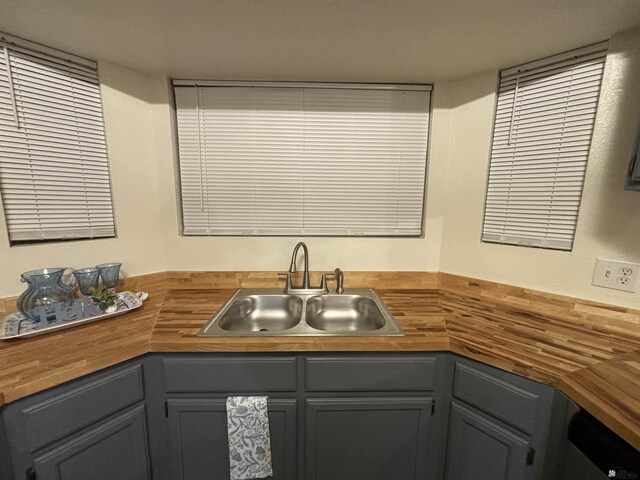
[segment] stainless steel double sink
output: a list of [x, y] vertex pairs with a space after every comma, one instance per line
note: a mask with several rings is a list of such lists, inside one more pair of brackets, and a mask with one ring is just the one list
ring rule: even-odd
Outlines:
[[240, 289], [232, 296], [198, 333], [199, 337], [223, 336], [320, 335], [373, 336], [403, 335], [402, 331], [395, 321], [378, 295], [372, 289], [351, 289], [339, 294], [283, 294], [282, 290], [274, 289]]

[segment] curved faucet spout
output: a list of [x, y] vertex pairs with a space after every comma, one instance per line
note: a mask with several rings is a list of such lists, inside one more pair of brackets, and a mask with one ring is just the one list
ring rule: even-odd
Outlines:
[[297, 255], [301, 246], [304, 252], [304, 264], [303, 289], [309, 289], [310, 287], [309, 265], [309, 261], [308, 248], [304, 242], [299, 242], [294, 248], [290, 265], [289, 270], [290, 273], [297, 273], [296, 265]]

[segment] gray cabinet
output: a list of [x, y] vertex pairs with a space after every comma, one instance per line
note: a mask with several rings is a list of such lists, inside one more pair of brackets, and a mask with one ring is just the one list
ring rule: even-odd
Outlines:
[[192, 355], [167, 355], [161, 360], [162, 377], [165, 391], [172, 393], [197, 393], [201, 392], [220, 393], [234, 392], [238, 394], [255, 394], [255, 392], [295, 392], [297, 385], [297, 356], [269, 355], [244, 355], [240, 356], [219, 354]]
[[560, 466], [553, 449], [565, 428], [559, 406], [564, 405], [551, 387], [448, 353], [401, 353], [219, 354], [151, 354], [3, 406], [0, 419], [0, 480], [23, 480], [26, 472], [33, 472], [38, 480], [141, 480], [228, 480], [229, 474], [226, 408], [227, 395], [268, 395], [274, 480], [389, 480], [539, 480], [556, 477]]
[[75, 436], [56, 447], [42, 452], [35, 457], [33, 469], [38, 480], [150, 480], [150, 473], [147, 454], [147, 435], [145, 427], [144, 407], [140, 405], [88, 430], [82, 434]]
[[148, 439], [142, 362], [129, 362], [17, 401], [7, 406], [2, 412], [10, 451], [0, 463], [12, 464], [12, 473], [4, 472], [0, 478], [14, 479], [33, 478], [40, 480], [144, 480], [152, 478], [148, 450]]
[[436, 353], [327, 354], [307, 355], [305, 361], [305, 479], [310, 480], [368, 479], [421, 480], [442, 478], [444, 466], [447, 411], [448, 407], [444, 402], [446, 355]]
[[[224, 480], [229, 478], [229, 454], [227, 432], [226, 398], [169, 398], [167, 402], [167, 412], [170, 425], [170, 436], [171, 478], [175, 480]], [[278, 399], [268, 398], [268, 410], [271, 438], [272, 462], [275, 480], [295, 479], [296, 457], [296, 399]]]
[[554, 388], [466, 359], [450, 356], [449, 376], [452, 381], [446, 469], [446, 480], [543, 480], [549, 470], [545, 464], [548, 456], [547, 448], [554, 407]]
[[[437, 423], [434, 413], [436, 399], [444, 384], [444, 354], [352, 354], [264, 355], [183, 354], [162, 356], [155, 362], [161, 368], [162, 397], [166, 402], [165, 418], [155, 420], [166, 424], [166, 430], [158, 429], [160, 442], [165, 450], [157, 449], [154, 477], [165, 480], [229, 479], [226, 408], [226, 395], [268, 395], [274, 478], [292, 480], [306, 478], [321, 479], [434, 479], [444, 457], [444, 446], [440, 440], [444, 431], [433, 427]], [[157, 398], [149, 400], [150, 409], [159, 410]]]
[[306, 392], [358, 392], [433, 391], [440, 387], [439, 382], [444, 371], [442, 363], [443, 357], [439, 355], [375, 354], [343, 354], [328, 356], [311, 356], [306, 359]]
[[227, 432], [226, 397], [234, 395], [268, 395], [268, 407], [274, 480], [296, 479], [298, 422], [296, 393], [299, 356], [293, 355], [248, 354], [244, 355], [210, 354], [181, 354], [177, 355], [162, 355], [159, 361], [161, 387], [157, 389], [163, 396], [149, 401], [157, 411], [160, 398], [164, 401], [165, 417], [155, 420], [166, 425], [165, 430], [158, 430], [158, 438], [162, 445], [157, 455], [161, 457], [156, 463], [158, 467], [155, 471], [157, 480], [227, 480], [229, 476], [229, 453]]
[[4, 419], [2, 415], [0, 415], [0, 480], [10, 480], [14, 478], [13, 476], [11, 456], [11, 446], [4, 427]]
[[26, 427], [26, 437], [30, 453], [34, 452], [58, 440], [92, 425], [106, 417], [144, 400], [144, 389], [142, 383], [142, 365], [138, 363], [127, 367], [116, 369], [104, 374], [98, 374], [70, 389], [64, 389], [55, 395], [32, 402], [21, 409], [21, 419]]
[[481, 414], [454, 401], [451, 410], [448, 451], [447, 480], [522, 480], [526, 478], [526, 467], [530, 446], [528, 440], [500, 426], [489, 417]]
[[370, 398], [326, 398], [308, 399], [306, 405], [306, 479], [311, 480], [345, 480], [356, 479], [379, 480], [414, 480], [426, 478], [430, 453], [427, 446], [432, 416], [433, 397], [374, 397]]

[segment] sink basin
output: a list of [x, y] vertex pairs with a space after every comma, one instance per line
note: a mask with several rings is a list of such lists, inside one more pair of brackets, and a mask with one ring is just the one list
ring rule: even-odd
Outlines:
[[302, 317], [303, 299], [290, 295], [249, 295], [235, 299], [220, 318], [218, 324], [221, 329], [231, 331], [264, 332], [288, 330], [299, 323]]
[[294, 335], [346, 335], [350, 336], [365, 335], [403, 335], [402, 331], [376, 293], [369, 289], [350, 289], [341, 294], [290, 294], [286, 295], [277, 289], [240, 289], [231, 297], [198, 333], [199, 337]]
[[313, 328], [325, 331], [338, 332], [353, 332], [378, 330], [385, 325], [385, 318], [375, 302], [370, 298], [359, 295], [350, 295], [341, 294], [337, 295], [326, 295], [313, 297], [308, 300], [306, 306], [306, 323]]

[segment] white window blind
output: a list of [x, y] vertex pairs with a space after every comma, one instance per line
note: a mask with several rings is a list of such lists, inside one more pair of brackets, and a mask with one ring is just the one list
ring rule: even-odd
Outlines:
[[430, 86], [417, 86], [403, 89], [360, 87], [342, 85], [232, 86], [225, 85], [197, 86], [187, 81], [175, 81], [184, 231], [184, 235], [320, 235], [413, 236], [421, 234], [425, 181], [429, 116]]
[[572, 248], [606, 56], [606, 44], [599, 44], [506, 70], [501, 73], [492, 145], [482, 240], [491, 242], [567, 250]]
[[115, 232], [100, 91], [96, 63], [0, 33], [0, 186], [10, 242], [103, 237], [115, 236]]

